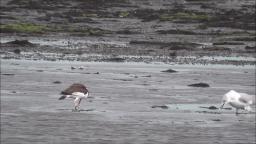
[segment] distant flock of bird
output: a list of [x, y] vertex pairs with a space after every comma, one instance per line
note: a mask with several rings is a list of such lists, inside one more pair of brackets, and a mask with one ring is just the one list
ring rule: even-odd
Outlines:
[[[250, 112], [252, 111], [251, 105], [253, 104], [253, 96], [245, 93], [239, 93], [233, 90], [231, 90], [225, 94], [224, 95], [222, 99], [222, 103], [219, 109], [223, 109], [224, 105], [227, 104], [228, 104], [233, 107], [236, 108], [236, 114], [239, 114], [238, 111], [240, 109]], [[71, 111], [76, 111], [76, 112], [80, 111], [79, 107], [82, 100], [88, 98], [89, 94], [89, 92], [86, 86], [82, 84], [78, 83], [74, 83], [66, 89], [61, 92], [61, 97], [59, 97], [59, 100], [64, 100], [62, 99], [69, 98], [74, 99], [74, 109]]]

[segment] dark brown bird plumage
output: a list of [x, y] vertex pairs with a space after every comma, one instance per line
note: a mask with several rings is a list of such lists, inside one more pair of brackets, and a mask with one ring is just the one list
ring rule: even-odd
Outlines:
[[77, 92], [81, 92], [85, 94], [89, 92], [88, 91], [86, 87], [82, 84], [76, 83], [73, 84], [69, 87], [68, 88], [61, 92], [61, 94], [66, 95], [72, 95], [72, 93]]

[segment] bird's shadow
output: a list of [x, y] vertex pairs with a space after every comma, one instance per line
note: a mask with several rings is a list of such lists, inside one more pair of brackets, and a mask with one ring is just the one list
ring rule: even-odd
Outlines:
[[236, 114], [236, 115], [240, 115], [240, 114], [244, 115], [249, 114], [256, 114], [256, 112], [239, 112], [237, 113]]
[[70, 109], [57, 109], [55, 110], [61, 111], [65, 111], [78, 112], [85, 112], [94, 111], [96, 109], [82, 109], [78, 110]]

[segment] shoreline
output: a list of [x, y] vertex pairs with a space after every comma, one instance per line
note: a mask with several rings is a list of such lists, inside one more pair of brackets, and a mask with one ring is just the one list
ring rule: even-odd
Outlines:
[[162, 56], [141, 56], [123, 55], [119, 56], [111, 55], [89, 54], [80, 56], [72, 54], [67, 55], [52, 53], [35, 53], [28, 52], [20, 54], [9, 53], [1, 54], [1, 59], [3, 60], [5, 59], [24, 60], [39, 61], [37, 60], [46, 61], [68, 61], [73, 62], [71, 61], [84, 62], [113, 62], [122, 63], [126, 62], [145, 63], [161, 63], [173, 65], [182, 65], [186, 64], [191, 65], [224, 65], [245, 66], [245, 65], [252, 66], [256, 66], [256, 58], [254, 57], [245, 57], [239, 56], [235, 57], [235, 56], [231, 57], [217, 56], [205, 56], [201, 57], [191, 56], [179, 56], [175, 58], [168, 57]]

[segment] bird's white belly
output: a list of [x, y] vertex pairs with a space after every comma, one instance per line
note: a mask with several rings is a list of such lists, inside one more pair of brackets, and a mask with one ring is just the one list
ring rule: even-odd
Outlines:
[[79, 92], [75, 92], [71, 94], [77, 98], [87, 98], [89, 94], [87, 92], [86, 94]]

